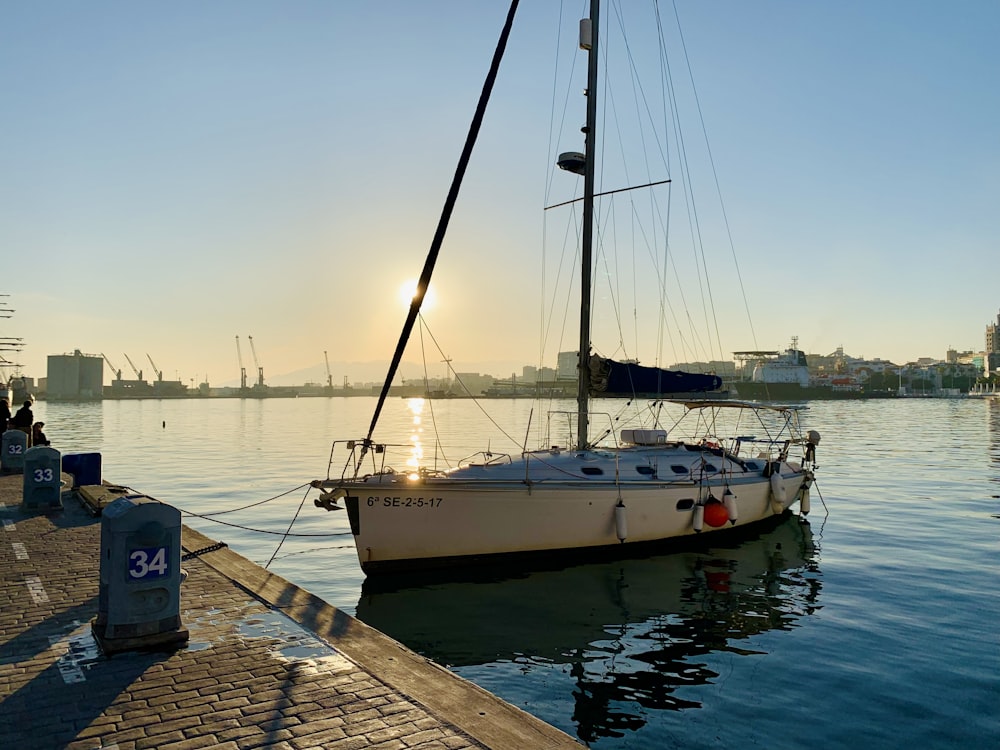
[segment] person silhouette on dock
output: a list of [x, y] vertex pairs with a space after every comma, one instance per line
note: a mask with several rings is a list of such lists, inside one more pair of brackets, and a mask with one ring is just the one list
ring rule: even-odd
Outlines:
[[32, 428], [31, 443], [32, 446], [49, 446], [50, 442], [42, 430], [44, 426], [45, 422], [39, 422], [34, 424]]
[[33, 415], [31, 408], [32, 402], [29, 400], [25, 400], [21, 408], [19, 408], [10, 421], [9, 426], [20, 430], [24, 432], [28, 435], [28, 443], [30, 447], [31, 441], [32, 427], [34, 422]]
[[8, 423], [12, 416], [7, 399], [0, 399], [0, 435], [7, 430]]

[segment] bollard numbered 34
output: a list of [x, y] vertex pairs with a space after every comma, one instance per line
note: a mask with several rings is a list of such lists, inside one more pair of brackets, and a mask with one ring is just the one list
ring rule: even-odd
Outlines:
[[98, 614], [93, 623], [93, 630], [105, 652], [178, 645], [187, 640], [189, 632], [180, 625], [180, 585], [182, 578], [180, 563], [181, 521], [178, 509], [144, 496], [124, 496], [103, 508], [101, 525], [101, 551]]

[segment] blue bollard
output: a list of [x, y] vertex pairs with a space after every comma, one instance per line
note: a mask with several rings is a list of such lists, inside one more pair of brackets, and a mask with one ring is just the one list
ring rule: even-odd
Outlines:
[[63, 471], [73, 476], [73, 488], [88, 485], [101, 485], [102, 481], [101, 460], [101, 453], [96, 452], [92, 453], [67, 453], [63, 455]]

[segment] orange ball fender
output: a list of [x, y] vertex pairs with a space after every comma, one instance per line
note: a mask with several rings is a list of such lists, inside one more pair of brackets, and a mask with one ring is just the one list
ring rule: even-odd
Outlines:
[[729, 523], [729, 514], [724, 504], [716, 499], [713, 499], [705, 503], [704, 512], [704, 521], [710, 526], [717, 528], [721, 527]]

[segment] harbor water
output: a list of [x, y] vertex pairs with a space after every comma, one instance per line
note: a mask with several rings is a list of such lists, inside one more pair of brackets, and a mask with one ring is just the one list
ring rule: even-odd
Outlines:
[[[183, 521], [594, 748], [988, 748], [1000, 744], [1000, 400], [936, 399], [812, 402], [803, 410], [803, 426], [821, 432], [817, 477], [808, 524], [791, 515], [748, 537], [667, 554], [533, 571], [469, 571], [458, 580], [367, 583], [359, 568], [345, 514], [316, 509], [307, 482], [327, 476], [331, 441], [365, 436], [375, 399], [353, 398], [140, 400], [82, 404], [37, 402], [34, 412], [61, 452], [100, 452], [104, 478], [169, 502], [188, 514]], [[483, 405], [495, 422], [486, 421], [478, 404], [467, 400], [411, 402], [398, 399], [388, 402], [376, 436], [423, 449], [440, 441], [454, 460], [484, 449], [515, 453], [536, 416], [530, 400], [490, 400]]]

